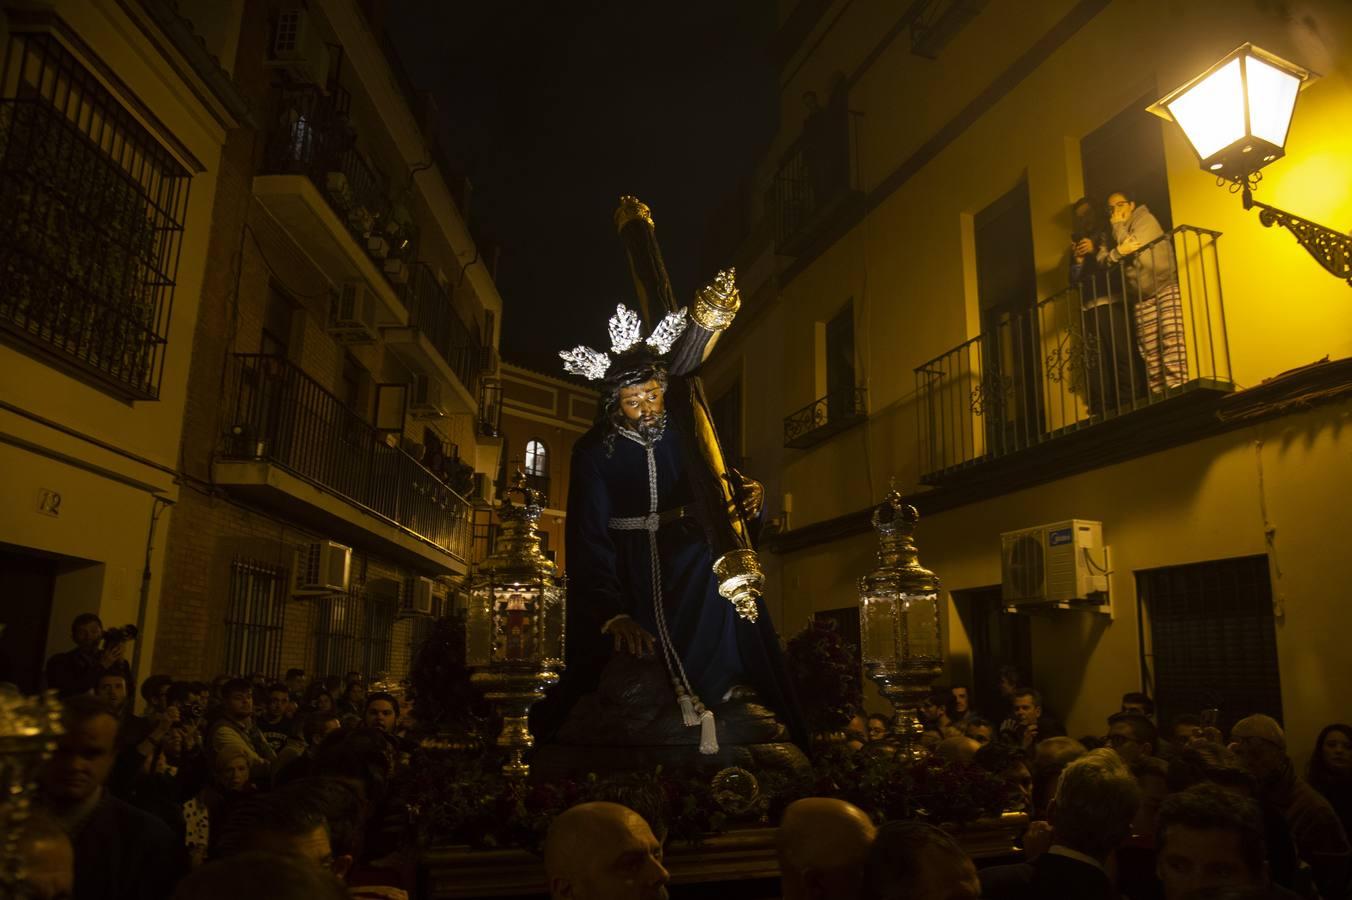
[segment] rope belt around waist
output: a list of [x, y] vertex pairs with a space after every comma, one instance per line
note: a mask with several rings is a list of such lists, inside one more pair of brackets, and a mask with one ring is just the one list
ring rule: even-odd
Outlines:
[[624, 517], [615, 517], [608, 520], [608, 528], [615, 530], [637, 530], [654, 532], [665, 526], [676, 522], [691, 515], [692, 511], [688, 505], [642, 516]]

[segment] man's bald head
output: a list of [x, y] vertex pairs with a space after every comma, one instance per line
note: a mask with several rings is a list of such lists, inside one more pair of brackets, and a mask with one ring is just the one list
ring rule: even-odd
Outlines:
[[616, 803], [594, 802], [574, 806], [556, 817], [546, 834], [544, 859], [551, 895], [556, 900], [666, 900], [668, 874], [662, 863], [662, 848], [647, 822], [633, 810]]
[[776, 836], [777, 848], [782, 877], [782, 892], [785, 900], [795, 900], [811, 896], [851, 898], [857, 889], [863, 866], [877, 831], [866, 813], [846, 801], [827, 798], [805, 798], [790, 804], [786, 809]]

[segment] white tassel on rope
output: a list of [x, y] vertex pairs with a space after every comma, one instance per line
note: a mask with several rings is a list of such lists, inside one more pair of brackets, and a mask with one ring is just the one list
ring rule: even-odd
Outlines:
[[706, 708], [700, 716], [701, 736], [699, 748], [701, 754], [710, 755], [718, 753], [719, 749], [716, 732], [716, 724], [713, 712]]
[[700, 718], [695, 711], [693, 702], [690, 696], [683, 691], [678, 698], [679, 706], [682, 714], [683, 724], [687, 727], [691, 727], [700, 724]]

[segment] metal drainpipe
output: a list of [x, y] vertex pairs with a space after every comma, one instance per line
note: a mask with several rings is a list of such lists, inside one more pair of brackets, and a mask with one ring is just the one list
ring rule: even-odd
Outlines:
[[164, 508], [174, 505], [175, 501], [155, 495], [152, 499], [152, 509], [146, 544], [144, 564], [139, 595], [139, 604], [137, 618], [138, 637], [134, 643], [133, 658], [131, 664], [133, 684], [128, 685], [128, 692], [134, 702], [136, 686], [140, 683], [139, 669], [144, 641], [146, 622], [152, 577], [151, 564], [154, 538], [158, 520]]

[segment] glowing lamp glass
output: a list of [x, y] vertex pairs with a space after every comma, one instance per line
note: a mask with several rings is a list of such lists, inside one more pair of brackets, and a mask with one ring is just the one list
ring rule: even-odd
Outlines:
[[1167, 105], [1167, 109], [1180, 126], [1199, 157], [1205, 159], [1245, 137], [1244, 108], [1244, 93], [1239, 59], [1234, 59], [1196, 84]]
[[1203, 73], [1150, 107], [1150, 111], [1179, 125], [1198, 156], [1202, 168], [1229, 179], [1245, 178], [1283, 155], [1298, 92], [1313, 76], [1309, 71], [1246, 43]]

